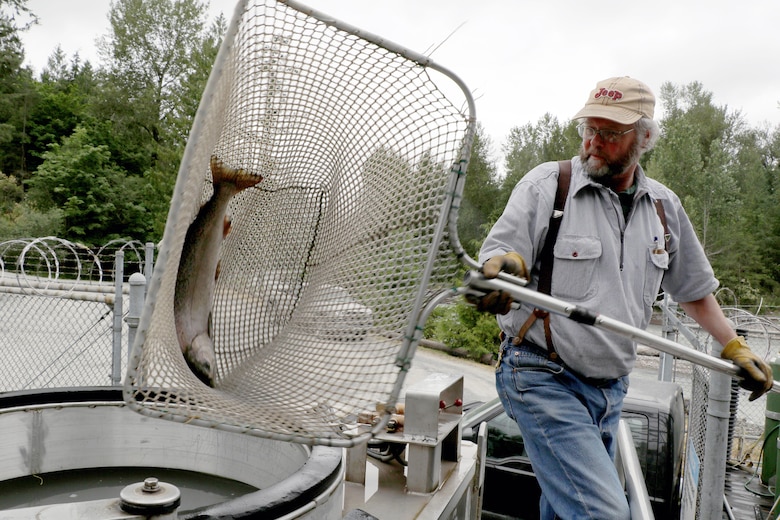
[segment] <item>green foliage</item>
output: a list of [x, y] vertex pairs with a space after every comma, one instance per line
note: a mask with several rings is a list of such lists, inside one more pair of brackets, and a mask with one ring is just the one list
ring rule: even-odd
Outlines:
[[22, 187], [14, 176], [8, 176], [0, 172], [0, 215], [9, 213], [13, 210], [15, 206], [23, 200], [24, 194]]
[[463, 200], [459, 211], [458, 226], [458, 232], [461, 243], [468, 255], [475, 258], [480, 246], [486, 235], [485, 224], [490, 222], [500, 190], [495, 164], [490, 160], [490, 150], [491, 142], [481, 126], [478, 126], [470, 157], [464, 188]]
[[63, 212], [57, 207], [44, 212], [37, 211], [24, 203], [24, 191], [17, 179], [13, 176], [6, 176], [0, 172], [0, 241], [10, 240], [14, 238], [29, 237], [56, 236], [63, 231]]
[[778, 287], [776, 248], [767, 247], [777, 242], [777, 191], [778, 157], [769, 131], [747, 129], [739, 114], [714, 105], [711, 94], [695, 82], [682, 87], [664, 83], [660, 95], [665, 107], [665, 116], [661, 123], [663, 133], [646, 167], [648, 174], [664, 183], [679, 195], [723, 287], [728, 287], [743, 304], [752, 304], [763, 298], [777, 302], [780, 298]]
[[131, 235], [142, 240], [160, 240], [176, 177], [189, 130], [227, 25], [221, 16], [205, 31], [205, 3], [198, 0], [116, 0], [109, 9], [110, 31], [100, 43], [102, 66], [96, 69], [74, 57], [69, 59], [58, 46], [37, 81], [22, 64], [24, 55], [18, 32], [26, 28], [13, 25], [19, 13], [36, 22], [24, 0], [0, 0], [0, 172], [13, 176], [27, 191], [20, 201], [18, 188], [3, 197], [2, 225], [9, 235], [28, 236], [34, 220], [38, 229], [61, 230], [69, 238], [101, 244], [115, 237]]
[[24, 131], [28, 110], [33, 100], [32, 89], [32, 78], [29, 70], [22, 68], [24, 53], [19, 33], [26, 27], [16, 27], [16, 16], [29, 11], [22, 0], [6, 0], [0, 3], [0, 171], [19, 176], [25, 169], [25, 148], [26, 142]]
[[50, 236], [61, 236], [64, 229], [64, 220], [63, 209], [53, 208], [47, 211], [38, 211], [22, 203], [17, 203], [11, 210], [0, 215], [0, 242], [17, 238], [32, 238]]
[[44, 212], [59, 208], [63, 211], [65, 222], [65, 238], [76, 240], [89, 244], [98, 244], [114, 238], [125, 237], [149, 237], [149, 220], [142, 200], [143, 188], [142, 179], [128, 177], [113, 163], [106, 147], [92, 143], [86, 129], [80, 127], [60, 145], [55, 144], [44, 155], [44, 159], [35, 176], [28, 181], [29, 189], [28, 198], [34, 208]]
[[169, 121], [173, 138], [181, 143], [185, 142], [188, 135], [214, 62], [218, 53], [219, 47], [227, 30], [227, 22], [224, 17], [220, 15], [202, 35], [202, 41], [193, 48], [188, 60], [190, 68], [179, 83], [172, 90], [174, 99], [173, 110]]
[[82, 64], [76, 56], [69, 62], [59, 46], [50, 57], [47, 66], [42, 72], [40, 81], [35, 84], [35, 101], [30, 108], [26, 129], [29, 144], [26, 148], [26, 167], [31, 171], [36, 169], [42, 162], [44, 153], [54, 144], [61, 144], [63, 139], [86, 121], [90, 97], [96, 87], [96, 80], [90, 63]]
[[499, 329], [494, 315], [477, 311], [475, 307], [459, 300], [456, 304], [437, 307], [425, 325], [424, 332], [424, 337], [443, 343], [452, 349], [463, 349], [467, 351], [471, 359], [480, 360], [488, 354], [493, 354], [497, 353]]
[[[182, 124], [189, 128], [193, 115], [191, 99], [184, 103], [182, 96], [200, 95], [210, 68], [203, 65], [211, 57], [212, 64], [221, 36], [213, 34], [204, 34], [204, 4], [195, 0], [123, 0], [113, 4], [109, 14], [111, 37], [103, 40], [100, 46], [101, 55], [107, 64], [105, 89], [96, 107], [100, 115], [114, 123], [114, 130], [136, 149], [147, 151], [151, 162], [142, 166], [141, 170], [157, 166], [156, 161], [166, 148], [178, 149], [183, 146]], [[133, 104], [123, 103], [124, 99], [133, 99]]]
[[510, 130], [510, 134], [504, 147], [506, 176], [503, 183], [502, 190], [503, 194], [502, 205], [507, 201], [512, 190], [518, 181], [529, 171], [539, 164], [549, 161], [568, 159], [578, 154], [581, 142], [576, 130], [576, 122], [570, 121], [565, 124], [558, 123], [558, 119], [547, 112], [536, 124], [529, 123], [523, 126], [515, 127]]

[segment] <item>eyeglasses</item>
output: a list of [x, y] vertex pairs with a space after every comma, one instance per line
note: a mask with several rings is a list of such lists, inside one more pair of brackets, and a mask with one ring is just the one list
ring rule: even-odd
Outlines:
[[580, 137], [589, 140], [594, 138], [598, 133], [603, 141], [613, 144], [618, 142], [623, 136], [635, 130], [632, 128], [622, 132], [613, 130], [603, 129], [597, 129], [580, 123], [577, 127], [578, 133]]

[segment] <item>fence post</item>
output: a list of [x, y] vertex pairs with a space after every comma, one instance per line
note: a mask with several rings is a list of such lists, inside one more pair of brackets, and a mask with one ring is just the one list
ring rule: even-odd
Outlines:
[[[711, 369], [709, 388], [707, 410], [704, 460], [702, 466], [702, 472], [700, 510], [696, 518], [705, 519], [721, 518], [724, 504], [725, 476], [727, 457], [728, 431], [730, 412], [731, 390], [731, 376]], [[712, 347], [712, 355], [718, 357], [724, 347], [713, 340]]]
[[129, 307], [127, 315], [125, 319], [128, 325], [128, 350], [127, 355], [129, 361], [144, 303], [146, 286], [146, 278], [142, 273], [136, 272], [130, 276], [129, 281], [130, 288], [129, 303]]
[[121, 383], [121, 361], [122, 339], [123, 296], [123, 283], [124, 275], [123, 271], [124, 261], [124, 252], [120, 250], [115, 253], [115, 266], [114, 270], [115, 290], [115, 298], [113, 312], [112, 370], [111, 375], [112, 384], [116, 386]]
[[154, 265], [154, 253], [155, 245], [151, 242], [147, 242], [145, 245], [145, 253], [144, 274], [146, 281], [146, 286], [148, 286], [151, 281]]
[[[676, 311], [677, 305], [668, 295], [664, 295], [664, 302], [662, 316], [662, 334], [665, 339], [676, 341], [677, 339], [676, 328], [669, 318], [667, 311], [672, 312]], [[662, 351], [659, 355], [658, 380], [663, 381], [673, 381], [674, 356]]]

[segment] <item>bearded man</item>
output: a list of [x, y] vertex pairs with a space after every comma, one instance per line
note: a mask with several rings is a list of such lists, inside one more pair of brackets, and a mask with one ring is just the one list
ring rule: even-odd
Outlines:
[[[770, 367], [750, 351], [743, 337], [738, 337], [713, 296], [718, 282], [679, 198], [669, 188], [646, 176], [638, 160], [654, 146], [660, 132], [654, 116], [655, 97], [646, 84], [628, 77], [616, 77], [599, 82], [575, 117], [582, 142], [580, 154], [569, 162], [541, 164], [525, 175], [516, 186], [505, 209], [484, 242], [479, 257], [485, 277], [492, 278], [501, 270], [527, 279], [530, 287], [641, 329], [648, 325], [659, 288], [669, 295], [723, 347], [721, 356], [738, 364], [745, 379], [740, 383], [757, 398], [773, 386]], [[565, 519], [630, 519], [629, 507], [614, 464], [616, 436], [622, 405], [636, 357], [636, 345], [632, 340], [521, 304], [513, 309], [509, 296], [496, 290], [475, 301], [480, 309], [497, 314], [502, 338], [496, 374], [497, 391], [508, 415], [517, 422], [541, 488], [540, 512], [542, 520]], [[563, 212], [555, 211], [558, 222], [552, 225], [560, 169], [571, 171]], [[560, 226], [549, 253], [543, 253], [550, 228]], [[539, 281], [546, 269], [548, 275], [544, 290]]]

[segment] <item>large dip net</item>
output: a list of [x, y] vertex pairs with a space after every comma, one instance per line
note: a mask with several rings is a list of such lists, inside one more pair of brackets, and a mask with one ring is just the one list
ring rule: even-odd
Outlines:
[[[454, 223], [474, 130], [473, 100], [459, 79], [425, 57], [290, 1], [250, 0], [238, 4], [200, 105], [179, 172], [160, 252], [130, 361], [125, 386], [125, 399], [132, 408], [146, 415], [260, 436], [311, 444], [354, 445], [385, 427], [376, 423], [370, 431], [354, 428], [360, 413], [392, 408], [398, 398], [427, 313], [459, 283], [459, 248]], [[201, 327], [215, 351], [212, 380], [198, 376], [182, 354], [189, 330]]]

